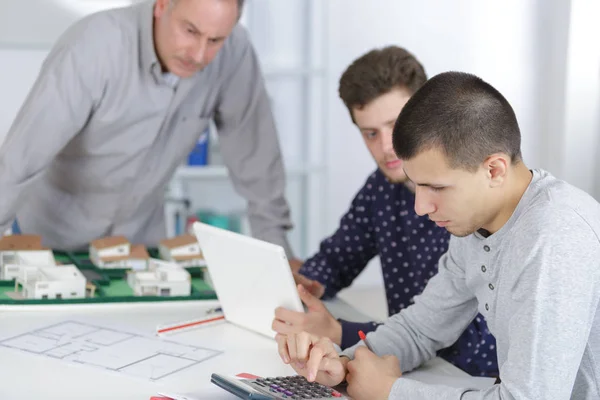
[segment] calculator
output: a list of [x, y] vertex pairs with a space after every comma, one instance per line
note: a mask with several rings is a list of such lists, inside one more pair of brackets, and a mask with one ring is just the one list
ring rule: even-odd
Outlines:
[[247, 379], [239, 379], [214, 373], [211, 376], [211, 382], [237, 396], [242, 399], [265, 400], [296, 399], [309, 399], [313, 400], [336, 399], [349, 399], [342, 392], [344, 391], [328, 387], [315, 382], [309, 382], [302, 376], [293, 376]]

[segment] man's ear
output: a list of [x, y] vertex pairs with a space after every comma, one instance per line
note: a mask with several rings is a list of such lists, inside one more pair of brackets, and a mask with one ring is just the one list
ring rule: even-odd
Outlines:
[[169, 6], [170, 0], [157, 0], [154, 7], [154, 17], [159, 18], [164, 14]]
[[510, 163], [509, 159], [506, 154], [501, 153], [497, 153], [489, 156], [484, 162], [484, 169], [485, 169], [490, 183], [490, 187], [497, 187], [503, 184], [507, 176]]

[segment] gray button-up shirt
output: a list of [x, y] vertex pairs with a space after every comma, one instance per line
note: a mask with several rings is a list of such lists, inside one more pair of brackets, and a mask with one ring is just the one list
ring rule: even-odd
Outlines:
[[217, 56], [206, 68], [191, 78], [179, 80], [175, 87], [166, 83], [154, 49], [153, 36], [153, 2], [146, 2], [130, 7], [111, 10], [88, 16], [74, 25], [59, 39], [43, 64], [38, 78], [12, 126], [0, 151], [0, 233], [8, 228], [16, 214], [23, 232], [41, 234], [45, 245], [60, 249], [77, 249], [86, 247], [91, 240], [108, 235], [125, 235], [133, 242], [152, 246], [165, 236], [163, 204], [165, 188], [177, 167], [181, 164], [212, 117], [217, 125], [221, 151], [236, 190], [248, 200], [248, 212], [252, 233], [256, 237], [282, 245], [291, 256], [285, 233], [291, 226], [288, 204], [284, 197], [285, 177], [279, 143], [264, 82], [254, 50], [243, 27], [237, 25]]

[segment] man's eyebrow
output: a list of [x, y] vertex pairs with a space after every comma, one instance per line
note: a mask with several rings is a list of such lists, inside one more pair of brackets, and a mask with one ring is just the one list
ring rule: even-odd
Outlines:
[[[204, 35], [202, 31], [192, 22], [189, 20], [185, 19], [184, 22], [191, 27], [195, 31], [199, 34], [202, 35]], [[225, 39], [225, 36], [218, 36], [214, 37], [211, 37], [208, 39], [216, 41], [220, 41]]]
[[201, 34], [202, 33], [201, 31], [194, 23], [187, 19], [184, 19], [184, 22], [190, 26], [196, 31]]
[[428, 183], [417, 183], [415, 182], [411, 179], [410, 178], [406, 172], [405, 170], [404, 172], [406, 176], [407, 180], [411, 182], [417, 186], [426, 187], [443, 187], [444, 185]]

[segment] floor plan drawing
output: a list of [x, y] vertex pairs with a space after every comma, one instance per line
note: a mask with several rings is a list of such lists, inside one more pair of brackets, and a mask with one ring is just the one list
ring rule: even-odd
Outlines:
[[160, 339], [74, 321], [65, 321], [60, 323], [31, 331], [0, 341], [0, 346], [6, 347], [68, 362], [91, 366], [155, 381], [193, 366], [222, 353], [221, 351], [178, 343]]

